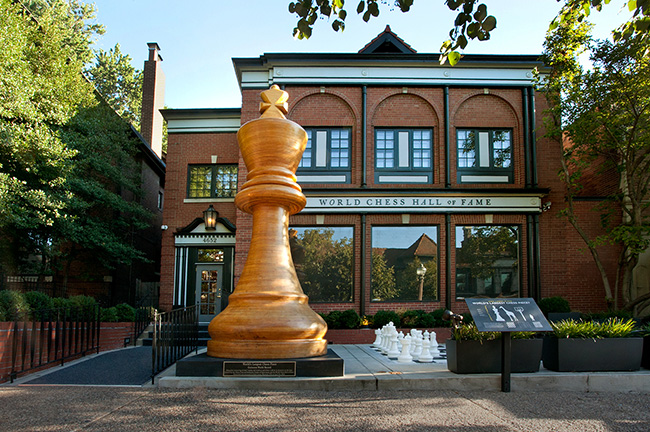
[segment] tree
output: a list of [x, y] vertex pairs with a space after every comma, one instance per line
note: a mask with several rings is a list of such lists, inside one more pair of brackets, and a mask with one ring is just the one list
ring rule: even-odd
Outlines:
[[[92, 99], [92, 88], [79, 72], [92, 54], [89, 47], [91, 35], [101, 31], [101, 27], [85, 25], [84, 20], [93, 14], [92, 7], [74, 2], [55, 1], [50, 5], [41, 1], [31, 1], [28, 8], [20, 3], [7, 0], [0, 0], [0, 108], [0, 234], [5, 251], [15, 251], [19, 248], [28, 249], [35, 242], [28, 230], [52, 226], [56, 221], [66, 217], [66, 203], [70, 196], [66, 186], [66, 178], [70, 171], [74, 151], [61, 140], [60, 129], [76, 114], [77, 106]], [[3, 267], [15, 268], [16, 262], [3, 253]]]
[[[111, 109], [82, 73], [92, 59], [91, 36], [102, 31], [101, 26], [85, 24], [94, 14], [93, 7], [73, 0], [17, 2], [0, 0], [0, 141], [0, 270], [7, 273], [24, 272], [41, 275], [61, 269], [66, 276], [73, 260], [84, 261], [88, 273], [103, 274], [104, 269], [129, 264], [135, 260], [145, 260], [143, 254], [133, 246], [132, 238], [135, 232], [147, 226], [151, 216], [138, 202], [140, 184], [139, 169], [134, 157], [139, 141], [130, 126]], [[128, 57], [121, 55], [117, 46], [114, 51], [104, 56], [97, 67], [85, 70], [96, 71], [96, 81], [107, 91], [112, 78], [115, 83], [134, 83], [139, 75], [127, 66]], [[132, 97], [123, 112], [132, 113], [137, 97]], [[118, 91], [106, 98], [119, 99]], [[135, 87], [121, 84], [120, 91]]]
[[115, 47], [106, 52], [102, 50], [96, 53], [95, 62], [91, 67], [86, 70], [86, 75], [109, 105], [123, 118], [139, 130], [141, 117], [142, 87], [143, 73], [131, 65], [131, 56], [121, 54], [120, 45], [116, 43]]
[[334, 240], [334, 229], [306, 229], [302, 235], [297, 239], [297, 243], [304, 253], [304, 262], [299, 273], [301, 285], [305, 293], [309, 296], [311, 301], [344, 302], [352, 300], [352, 260], [353, 256], [352, 239], [348, 238], [343, 238], [339, 240]]
[[[488, 0], [481, 4], [478, 0], [443, 0], [450, 10], [458, 12], [449, 34], [450, 38], [442, 43], [440, 61], [442, 65], [448, 60], [453, 67], [461, 58], [460, 50], [464, 50], [468, 43], [468, 39], [489, 40], [491, 32], [497, 27], [497, 19], [488, 13], [487, 6]], [[331, 19], [331, 25], [334, 31], [344, 31], [347, 14], [344, 0], [297, 0], [289, 3], [289, 12], [297, 15], [298, 20], [293, 32], [298, 39], [309, 38], [318, 19]], [[636, 34], [647, 34], [650, 30], [650, 0], [631, 0], [627, 2], [629, 9], [634, 11], [634, 18], [620, 28], [619, 36], [626, 39]], [[564, 5], [551, 25], [551, 29], [571, 18], [580, 22], [589, 15], [592, 9], [601, 10], [603, 5], [611, 0], [565, 0]], [[415, 0], [359, 0], [356, 11], [366, 23], [373, 17], [378, 17], [382, 8], [397, 8], [404, 13], [409, 12]]]
[[374, 300], [385, 301], [393, 299], [398, 295], [395, 279], [395, 271], [393, 266], [388, 266], [384, 255], [373, 251], [371, 259], [372, 260], [371, 271], [372, 299]]
[[107, 103], [98, 98], [81, 109], [62, 132], [62, 139], [77, 152], [67, 184], [70, 195], [67, 210], [68, 217], [55, 222], [47, 240], [51, 247], [56, 266], [63, 271], [65, 288], [72, 261], [83, 261], [88, 269], [94, 269], [95, 274], [100, 273], [99, 269], [113, 269], [123, 265], [129, 265], [135, 261], [146, 262], [147, 258], [133, 245], [133, 236], [137, 231], [147, 229], [153, 216], [139, 204], [141, 179], [139, 168], [134, 158], [137, 151], [138, 141], [129, 124], [119, 117]]
[[[649, 298], [632, 298], [632, 273], [640, 254], [650, 246], [650, 222], [647, 211], [650, 180], [650, 59], [647, 35], [639, 33], [626, 39], [618, 38], [616, 42], [590, 40], [588, 23], [567, 20], [548, 34], [544, 58], [552, 68], [551, 74], [543, 83], [545, 93], [551, 104], [551, 109], [545, 114], [546, 136], [564, 145], [561, 176], [567, 186], [567, 207], [561, 212], [575, 228], [587, 246], [599, 270], [605, 293], [605, 299], [610, 307], [618, 307], [617, 294], [621, 283], [625, 308], [630, 309]], [[594, 237], [589, 235], [577, 215], [575, 200], [580, 194], [586, 178], [606, 171], [615, 175], [614, 192], [599, 210], [606, 234]], [[618, 245], [621, 250], [613, 289], [597, 248], [605, 244]], [[589, 51], [594, 70], [583, 70], [577, 58], [585, 50]], [[623, 213], [622, 220], [612, 216], [612, 211]], [[601, 170], [594, 172], [594, 166], [598, 166]]]

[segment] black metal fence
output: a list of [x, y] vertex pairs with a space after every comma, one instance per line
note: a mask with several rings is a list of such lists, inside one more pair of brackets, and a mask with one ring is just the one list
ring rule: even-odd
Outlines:
[[163, 313], [154, 312], [154, 324], [152, 346], [152, 385], [154, 382], [155, 375], [162, 371], [174, 363], [194, 350], [198, 350], [198, 307], [196, 305]]
[[12, 383], [19, 374], [59, 362], [63, 365], [66, 360], [87, 354], [92, 351], [99, 352], [100, 323], [98, 306], [83, 308], [65, 308], [35, 311], [31, 321], [15, 320], [10, 330], [12, 345], [10, 378]]

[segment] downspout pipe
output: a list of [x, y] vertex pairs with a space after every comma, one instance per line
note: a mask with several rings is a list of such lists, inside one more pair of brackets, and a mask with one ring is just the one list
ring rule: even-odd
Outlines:
[[366, 229], [367, 225], [366, 218], [366, 214], [361, 214], [361, 252], [360, 275], [360, 316], [363, 318], [366, 313], [366, 293], [367, 289], [366, 280], [366, 259], [367, 255], [366, 250]]
[[530, 149], [530, 137], [531, 133], [530, 129], [528, 100], [528, 87], [524, 87], [522, 90], [522, 103], [524, 130], [523, 136], [524, 140], [525, 178], [525, 187], [530, 189], [531, 185], [531, 172]]
[[362, 173], [362, 180], [361, 187], [363, 188], [367, 187], [367, 87], [365, 84], [362, 88], [362, 128], [361, 126], [362, 134], [362, 161], [361, 165]]
[[450, 174], [450, 128], [449, 87], [445, 85], [444, 89], [444, 130], [445, 162], [445, 188], [448, 189], [451, 187]]

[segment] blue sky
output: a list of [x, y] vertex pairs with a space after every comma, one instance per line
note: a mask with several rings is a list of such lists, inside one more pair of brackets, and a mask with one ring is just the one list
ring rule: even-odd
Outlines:
[[[130, 55], [134, 66], [141, 69], [147, 56], [147, 42], [157, 42], [161, 48], [166, 79], [166, 105], [171, 108], [197, 108], [240, 107], [241, 98], [231, 59], [235, 57], [257, 57], [264, 53], [281, 52], [356, 52], [377, 35], [389, 24], [394, 32], [420, 53], [437, 53], [441, 44], [447, 37], [456, 14], [448, 10], [443, 0], [417, 0], [408, 14], [386, 11], [366, 24], [355, 13], [358, 0], [348, 0], [347, 29], [343, 32], [335, 33], [327, 21], [317, 22], [313, 36], [307, 41], [294, 40], [291, 34], [297, 19], [287, 11], [289, 0], [96, 0], [97, 21], [106, 27], [106, 33], [98, 37], [95, 47], [107, 50], [119, 42], [122, 52]], [[496, 15], [498, 24], [489, 42], [471, 42], [464, 52], [475, 54], [541, 54], [546, 28], [560, 7], [556, 0], [485, 0], [490, 14]], [[621, 0], [613, 0], [602, 12], [593, 14], [597, 37], [606, 37], [611, 29], [630, 16]]]

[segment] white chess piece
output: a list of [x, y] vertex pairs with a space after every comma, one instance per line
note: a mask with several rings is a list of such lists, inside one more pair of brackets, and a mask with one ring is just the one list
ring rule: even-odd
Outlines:
[[430, 352], [430, 341], [428, 332], [425, 332], [422, 342], [422, 349], [417, 361], [421, 363], [428, 363], [433, 362], [433, 357]]
[[417, 334], [415, 341], [415, 349], [413, 354], [412, 355], [414, 361], [418, 361], [420, 356], [422, 353], [423, 347], [422, 342], [423, 344], [423, 336], [422, 331], [417, 331], [416, 336]]
[[411, 337], [410, 335], [406, 335], [401, 341], [402, 346], [402, 350], [398, 358], [397, 357], [398, 362], [403, 363], [409, 363], [413, 360], [409, 352], [410, 350], [411, 341]]
[[390, 325], [385, 325], [382, 329], [382, 339], [380, 351], [384, 354], [388, 351], [390, 344]]
[[410, 349], [410, 353], [412, 356], [415, 352], [416, 347], [415, 340], [417, 337], [418, 330], [416, 329], [411, 329], [410, 332], [411, 338], [412, 340]]
[[374, 333], [375, 331], [376, 338], [372, 345], [373, 348], [375, 349], [379, 349], [381, 341], [381, 329], [375, 329]]
[[439, 345], [437, 341], [437, 336], [435, 332], [431, 332], [430, 339], [430, 346], [431, 344], [430, 351], [431, 355], [434, 359], [436, 358], [440, 358], [441, 354], [439, 350]]
[[387, 355], [389, 359], [395, 359], [398, 357], [400, 353], [399, 348], [398, 335], [397, 330], [393, 328], [392, 330], [390, 342], [390, 347], [386, 354]]

